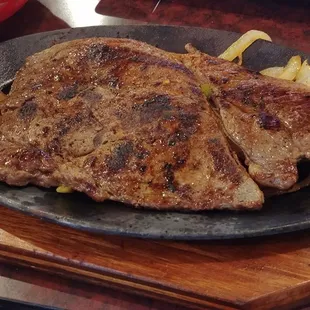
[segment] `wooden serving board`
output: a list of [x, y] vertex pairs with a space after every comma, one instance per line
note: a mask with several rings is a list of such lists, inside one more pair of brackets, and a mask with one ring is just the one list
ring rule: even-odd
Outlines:
[[0, 259], [23, 265], [31, 265], [49, 272], [110, 286], [137, 293], [203, 308], [232, 309], [238, 308], [247, 309], [290, 309], [294, 306], [310, 303], [310, 237], [308, 232], [248, 240], [212, 242], [187, 242], [155, 241], [93, 235], [49, 223], [0, 206]]

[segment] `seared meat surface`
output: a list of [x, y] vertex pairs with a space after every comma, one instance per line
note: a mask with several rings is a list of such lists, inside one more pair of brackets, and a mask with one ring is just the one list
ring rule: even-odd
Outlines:
[[[218, 120], [200, 89], [200, 83], [195, 74], [173, 55], [137, 41], [121, 39], [92, 38], [60, 44], [28, 58], [23, 68], [18, 72], [10, 94], [0, 105], [0, 180], [18, 186], [33, 184], [48, 187], [62, 184], [85, 193], [97, 201], [109, 199], [157, 209], [178, 209], [199, 210], [228, 208], [233, 209], [245, 208], [250, 209], [261, 208], [263, 201], [263, 194], [231, 150]], [[294, 164], [288, 161], [288, 178], [295, 175]], [[230, 128], [236, 125], [227, 117], [230, 123], [225, 128], [231, 137], [235, 140]], [[282, 139], [282, 131], [278, 129], [274, 133]], [[292, 157], [283, 155], [284, 162]], [[241, 110], [237, 104], [235, 110], [240, 114]], [[287, 152], [291, 154], [291, 148], [287, 147]], [[237, 131], [243, 130], [241, 124]], [[271, 131], [265, 130], [267, 136]], [[261, 160], [254, 162], [259, 165]]]
[[298, 178], [297, 163], [300, 159], [310, 158], [310, 89], [300, 84], [263, 76], [258, 73], [252, 72], [243, 67], [224, 60], [206, 55], [197, 51], [189, 54], [177, 56], [194, 74], [201, 84], [207, 83], [212, 89], [209, 97], [227, 135], [244, 154], [250, 175], [260, 186], [275, 188], [282, 190], [290, 189], [296, 182]]

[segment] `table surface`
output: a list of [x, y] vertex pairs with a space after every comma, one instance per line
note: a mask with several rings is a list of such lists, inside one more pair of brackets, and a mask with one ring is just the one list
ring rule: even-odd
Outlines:
[[[11, 18], [0, 24], [0, 42], [27, 34], [63, 28], [96, 25], [109, 25], [146, 23], [169, 24], [198, 26], [242, 32], [255, 28], [265, 31], [278, 43], [294, 47], [309, 53], [310, 49], [310, 17], [309, 12], [310, 4], [308, 0], [293, 1], [285, 0], [264, 1], [254, 0], [207, 0], [162, 0], [157, 7], [157, 0], [117, 0], [78, 0], [30, 0], [23, 8]], [[24, 267], [17, 267], [8, 262], [0, 263], [0, 298], [11, 300], [69, 309], [133, 309], [137, 310], [158, 309], [164, 310], [185, 309], [184, 307], [129, 294], [114, 290], [45, 274], [36, 270], [32, 266]]]

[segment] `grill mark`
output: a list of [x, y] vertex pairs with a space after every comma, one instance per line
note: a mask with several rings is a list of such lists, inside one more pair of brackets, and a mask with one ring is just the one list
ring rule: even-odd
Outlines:
[[194, 114], [186, 113], [182, 112], [177, 115], [177, 119], [179, 120], [179, 126], [177, 130], [171, 135], [168, 141], [168, 145], [170, 146], [174, 146], [177, 142], [182, 142], [186, 141], [195, 133], [197, 129], [197, 125], [198, 115]]
[[173, 165], [170, 163], [166, 163], [163, 168], [164, 177], [166, 182], [165, 187], [168, 190], [172, 192], [175, 192], [176, 190], [175, 180], [174, 171]]
[[107, 161], [107, 166], [109, 171], [112, 172], [117, 172], [121, 170], [126, 167], [126, 165], [133, 152], [134, 147], [132, 142], [130, 141], [126, 141], [116, 147], [112, 152], [110, 156], [108, 156]]
[[190, 113], [182, 112], [181, 114], [180, 112], [179, 118], [182, 127], [193, 133], [193, 131], [196, 127], [197, 122], [198, 118], [198, 116], [199, 115]]
[[19, 118], [23, 120], [30, 120], [34, 118], [37, 112], [37, 108], [38, 108], [37, 104], [33, 101], [33, 97], [32, 99], [29, 99], [24, 102], [19, 111]]
[[173, 114], [175, 115], [170, 115], [169, 117], [165, 117], [165, 119], [170, 120], [174, 120], [178, 122], [178, 124], [174, 131], [168, 138], [168, 143], [167, 141], [168, 146], [174, 146], [179, 142], [183, 142], [188, 140], [197, 130], [198, 122], [197, 123], [198, 119], [199, 118], [197, 114], [188, 113], [184, 112], [179, 112]]
[[140, 120], [143, 122], [147, 122], [153, 119], [157, 119], [157, 118], [165, 116], [165, 112], [167, 111], [171, 111], [173, 108], [170, 103], [170, 97], [167, 95], [156, 95], [146, 100], [141, 104], [135, 104], [132, 108], [133, 112], [137, 111], [138, 112], [140, 116]]
[[268, 130], [279, 130], [281, 126], [281, 124], [279, 118], [273, 115], [263, 111], [261, 111], [258, 116], [258, 121], [261, 128]]
[[74, 98], [77, 94], [78, 90], [78, 86], [75, 82], [75, 84], [68, 86], [63, 87], [63, 88], [57, 95], [57, 99], [60, 100], [68, 100]]
[[88, 49], [88, 51], [86, 57], [89, 59], [99, 63], [104, 63], [115, 59], [120, 58], [122, 48], [118, 51], [119, 50], [114, 49], [107, 45], [102, 43], [97, 43], [99, 44], [94, 43], [96, 44], [91, 44]]
[[115, 48], [102, 43], [93, 44], [89, 47], [85, 57], [87, 61], [88, 60], [94, 61], [97, 65], [102, 65], [113, 61], [122, 60], [128, 63], [130, 62], [143, 63], [142, 70], [146, 69], [148, 65], [156, 65], [160, 67], [164, 67], [172, 69], [183, 73], [189, 76], [194, 77], [193, 72], [181, 63], [175, 61], [164, 59], [137, 51], [132, 51], [131, 49], [124, 47], [119, 47]]

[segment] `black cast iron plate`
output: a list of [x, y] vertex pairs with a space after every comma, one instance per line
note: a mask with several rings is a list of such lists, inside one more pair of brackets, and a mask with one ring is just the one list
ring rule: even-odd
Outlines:
[[[222, 239], [248, 237], [275, 234], [310, 228], [310, 192], [307, 188], [295, 193], [269, 199], [265, 204], [263, 210], [256, 212], [241, 212], [217, 211], [198, 213], [164, 212], [145, 210], [139, 210], [114, 202], [96, 203], [82, 194], [63, 195], [57, 194], [54, 190], [32, 187], [16, 188], [0, 183], [0, 204], [47, 220], [79, 229], [93, 232], [150, 238], [181, 239], [185, 240], [204, 239]], [[184, 45], [189, 42], [201, 50], [213, 55], [219, 55], [227, 47], [240, 36], [240, 34], [216, 30], [188, 27], [158, 26], [99, 26], [92, 27], [61, 30], [22, 37], [0, 44], [0, 87], [8, 83], [22, 65], [27, 56], [58, 43], [79, 38], [99, 36], [112, 37], [125, 37], [140, 40], [172, 52], [184, 52]], [[289, 48], [262, 41], [258, 41], [245, 52], [243, 59], [245, 67], [255, 70], [260, 70], [266, 67], [284, 65], [291, 56], [298, 54], [310, 59], [308, 55]]]

